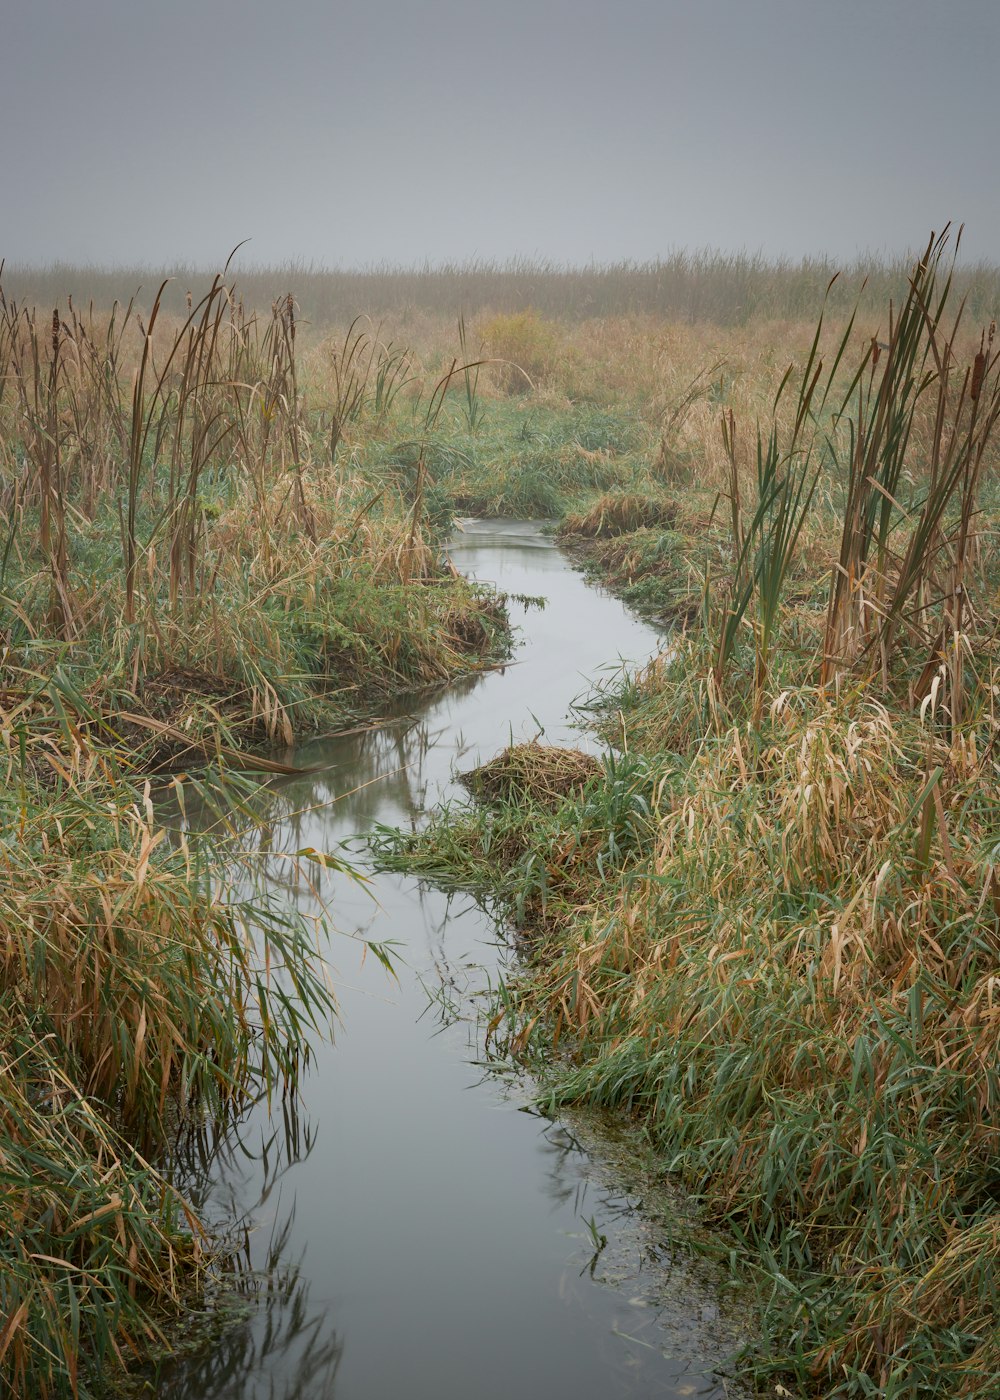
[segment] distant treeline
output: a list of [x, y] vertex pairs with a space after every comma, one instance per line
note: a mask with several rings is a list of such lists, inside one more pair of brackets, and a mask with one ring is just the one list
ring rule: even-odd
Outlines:
[[[845, 313], [862, 297], [863, 304], [881, 308], [904, 293], [914, 258], [860, 258], [842, 265], [827, 257], [775, 261], [756, 253], [676, 252], [660, 260], [574, 267], [524, 259], [402, 267], [385, 265], [361, 270], [331, 270], [293, 262], [278, 266], [234, 268], [229, 274], [248, 309], [265, 309], [291, 291], [302, 319], [319, 327], [342, 324], [360, 314], [399, 317], [409, 312], [471, 316], [483, 311], [510, 313], [532, 308], [542, 316], [569, 320], [634, 315], [738, 325], [760, 318], [813, 319], [835, 274], [840, 274], [830, 294], [830, 310]], [[138, 295], [139, 304], [150, 304], [162, 279], [173, 278], [164, 298], [164, 308], [182, 314], [188, 293], [201, 297], [213, 273], [208, 268], [181, 265], [167, 269], [137, 266], [108, 268], [61, 263], [42, 268], [10, 264], [3, 269], [2, 284], [5, 297], [45, 308], [64, 303], [68, 295], [81, 307], [92, 301], [100, 310]], [[991, 320], [1000, 308], [1000, 264], [960, 264], [955, 271], [956, 289], [975, 324]]]

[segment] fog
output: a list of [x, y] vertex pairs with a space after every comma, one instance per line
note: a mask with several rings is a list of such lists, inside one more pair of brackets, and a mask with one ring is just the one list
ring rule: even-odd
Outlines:
[[525, 256], [569, 263], [655, 258], [680, 248], [749, 249], [772, 256], [907, 251], [948, 220], [966, 223], [966, 255], [994, 260], [1000, 198], [993, 128], [1000, 8], [986, 0], [843, 0], [823, 6], [803, 0], [490, 0], [285, 0], [176, 0], [157, 6], [126, 0], [6, 0], [0, 109], [5, 139], [0, 255], [12, 262], [217, 263], [243, 238], [247, 260], [344, 266]]

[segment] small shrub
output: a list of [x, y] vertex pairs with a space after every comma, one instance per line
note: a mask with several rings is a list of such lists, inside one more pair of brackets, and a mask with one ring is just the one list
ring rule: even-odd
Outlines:
[[545, 321], [530, 309], [516, 314], [497, 316], [483, 327], [483, 341], [490, 358], [498, 362], [495, 367], [499, 386], [506, 394], [524, 394], [553, 375], [562, 350], [562, 335], [555, 325]]

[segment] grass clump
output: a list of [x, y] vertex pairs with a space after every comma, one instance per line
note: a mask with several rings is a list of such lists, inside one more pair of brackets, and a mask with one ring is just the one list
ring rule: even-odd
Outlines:
[[555, 802], [572, 793], [579, 793], [600, 769], [598, 761], [591, 755], [581, 751], [541, 745], [536, 741], [528, 744], [511, 746], [493, 760], [463, 777], [466, 785], [479, 800], [494, 803], [528, 801], [545, 805]]
[[562, 349], [562, 336], [557, 324], [544, 320], [531, 308], [508, 315], [500, 315], [487, 322], [483, 329], [483, 343], [492, 363], [491, 367], [501, 390], [508, 394], [523, 394], [544, 384], [556, 369]]
[[566, 514], [561, 525], [561, 533], [568, 537], [577, 536], [593, 539], [611, 538], [658, 526], [670, 527], [676, 517], [676, 508], [670, 501], [637, 491], [605, 493], [586, 511]]

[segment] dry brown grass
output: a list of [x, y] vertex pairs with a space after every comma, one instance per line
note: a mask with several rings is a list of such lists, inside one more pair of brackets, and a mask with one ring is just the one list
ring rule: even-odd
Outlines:
[[656, 526], [671, 526], [677, 517], [677, 506], [668, 499], [659, 499], [649, 494], [633, 491], [603, 494], [586, 512], [568, 513], [561, 525], [561, 533], [566, 536], [575, 536], [593, 539], [607, 539]]
[[599, 762], [591, 755], [581, 751], [543, 745], [536, 742], [511, 746], [494, 759], [465, 776], [463, 780], [475, 796], [485, 801], [505, 804], [525, 801], [545, 806], [555, 805], [570, 794], [579, 795], [590, 780], [601, 771]]
[[[745, 354], [739, 373], [702, 395], [690, 362], [661, 411], [664, 448], [653, 468], [656, 490], [676, 506], [669, 524], [595, 540], [593, 554], [623, 588], [651, 582], [650, 602], [701, 602], [688, 630], [643, 676], [623, 684], [611, 736], [628, 751], [605, 758], [604, 775], [553, 807], [523, 785], [487, 811], [430, 832], [405, 854], [424, 872], [492, 892], [533, 935], [531, 965], [505, 992], [490, 1029], [513, 1054], [537, 1052], [552, 1104], [582, 1102], [633, 1114], [761, 1280], [762, 1343], [749, 1362], [761, 1386], [830, 1399], [963, 1395], [992, 1400], [1000, 1373], [1000, 1234], [996, 1218], [1000, 1125], [1000, 887], [996, 871], [1000, 797], [995, 521], [1000, 368], [992, 325], [970, 334], [946, 308], [943, 245], [931, 242], [902, 307], [850, 330], [838, 313], [768, 366], [731, 332], [728, 359]], [[773, 400], [786, 364], [799, 391]], [[604, 501], [587, 522], [600, 529]]]
[[[306, 1028], [326, 1029], [334, 1005], [311, 927], [273, 914], [253, 896], [254, 869], [219, 832], [211, 855], [196, 838], [172, 840], [154, 814], [149, 785], [137, 790], [122, 777], [85, 702], [57, 680], [46, 689], [0, 697], [4, 804], [0, 862], [0, 1060], [0, 1158], [5, 1186], [0, 1199], [0, 1382], [12, 1394], [45, 1397], [85, 1393], [161, 1340], [159, 1327], [198, 1292], [204, 1259], [214, 1248], [164, 1165], [175, 1134], [235, 1115], [258, 1095], [275, 1089], [295, 1093]], [[190, 781], [174, 790], [203, 793], [206, 785]]]

